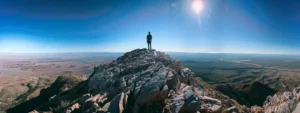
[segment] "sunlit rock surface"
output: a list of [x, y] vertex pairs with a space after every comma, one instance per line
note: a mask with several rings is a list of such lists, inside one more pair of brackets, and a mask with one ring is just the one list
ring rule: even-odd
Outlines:
[[110, 113], [194, 113], [198, 112], [205, 113], [219, 113], [229, 111], [247, 112], [248, 109], [244, 106], [240, 105], [235, 101], [213, 89], [201, 79], [195, 76], [193, 72], [187, 68], [182, 67], [180, 62], [173, 60], [170, 56], [158, 51], [143, 49], [138, 49], [125, 53], [124, 55], [109, 63], [103, 64], [94, 68], [94, 71], [88, 79], [79, 83], [66, 91], [55, 96], [50, 100], [30, 110], [34, 112], [56, 112], [79, 113], [101, 113], [99, 112]]

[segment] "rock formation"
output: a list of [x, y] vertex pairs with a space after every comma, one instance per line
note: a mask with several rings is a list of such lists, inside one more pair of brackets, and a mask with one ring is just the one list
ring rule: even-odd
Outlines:
[[[47, 102], [40, 102], [41, 104], [22, 111], [23, 112], [50, 112], [83, 113], [165, 113], [195, 113], [199, 112], [204, 113], [239, 112], [248, 112], [250, 109], [240, 105], [235, 101], [215, 90], [198, 77], [195, 77], [194, 73], [190, 70], [181, 66], [181, 62], [173, 60], [170, 56], [158, 51], [143, 49], [138, 49], [125, 53], [125, 54], [112, 62], [103, 64], [94, 68], [94, 71], [87, 80], [80, 82], [64, 92], [55, 94], [51, 93], [46, 96], [52, 96]], [[20, 105], [7, 111], [8, 113], [17, 112]]]
[[287, 91], [282, 94], [283, 95], [278, 95], [276, 94], [272, 96], [268, 96], [266, 100], [264, 105], [263, 106], [264, 111], [267, 113], [300, 113], [300, 102], [299, 104], [300, 98], [300, 87], [296, 87], [293, 91], [294, 92]]

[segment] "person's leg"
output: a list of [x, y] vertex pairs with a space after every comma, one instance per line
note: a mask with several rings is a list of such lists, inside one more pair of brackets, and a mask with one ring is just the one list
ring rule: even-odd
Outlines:
[[148, 47], [148, 51], [150, 47], [150, 46], [149, 42], [147, 43]]
[[152, 49], [152, 45], [150, 41], [150, 51]]

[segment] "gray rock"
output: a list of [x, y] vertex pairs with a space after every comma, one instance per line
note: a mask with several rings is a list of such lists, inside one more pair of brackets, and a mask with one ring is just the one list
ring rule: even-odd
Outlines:
[[168, 100], [171, 102], [167, 103], [167, 106], [169, 106], [169, 111], [171, 111], [171, 113], [179, 113], [185, 102], [184, 99], [183, 94], [179, 95], [178, 95], [173, 92], [173, 94], [171, 94], [171, 98], [173, 99]]
[[295, 109], [294, 109], [292, 113], [300, 113], [300, 103], [298, 103]]
[[124, 98], [126, 98], [126, 95], [123, 93], [120, 94], [114, 97], [112, 101], [111, 101], [109, 106], [107, 110], [107, 112], [114, 113], [122, 113], [124, 109], [124, 105], [125, 107], [126, 103], [124, 103]]
[[205, 96], [200, 96], [200, 102], [201, 108], [201, 112], [217, 113], [220, 113], [222, 109], [222, 102], [220, 100], [213, 98]]
[[172, 90], [177, 91], [180, 87], [180, 82], [177, 76], [172, 73], [174, 72], [170, 71], [169, 70], [167, 77], [168, 75], [167, 80], [167, 82], [166, 83], [169, 89]]
[[96, 95], [92, 97], [91, 97], [84, 102], [82, 109], [84, 112], [86, 109], [90, 109], [88, 108], [95, 106], [93, 107], [98, 106], [97, 102], [98, 104], [102, 99], [106, 97], [106, 94], [100, 95], [102, 94], [98, 94]]
[[227, 109], [226, 108], [226, 113], [239, 113], [238, 108], [235, 106], [233, 106], [231, 107]]
[[169, 90], [167, 85], [166, 84], [160, 92], [156, 99], [156, 101], [160, 101], [165, 99], [167, 96], [169, 92]]
[[264, 105], [263, 106], [265, 110], [266, 113], [297, 113], [299, 110], [299, 106], [297, 101], [298, 101], [299, 92], [299, 88], [295, 88], [293, 92], [286, 91], [281, 95], [276, 95], [276, 94], [272, 97], [273, 96], [268, 96], [266, 100]]

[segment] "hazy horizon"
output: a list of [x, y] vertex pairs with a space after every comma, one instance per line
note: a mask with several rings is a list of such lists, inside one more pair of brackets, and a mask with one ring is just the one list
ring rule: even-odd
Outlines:
[[[162, 51], [160, 52], [170, 53], [181, 54], [179, 53], [188, 54], [241, 54], [258, 55], [300, 55], [300, 53], [249, 53], [251, 52], [245, 53], [247, 52], [243, 53], [237, 53], [231, 52], [233, 53], [227, 52], [189, 52], [173, 51]], [[0, 55], [14, 54], [18, 55], [19, 54], [37, 54], [35, 55], [44, 54], [73, 54], [90, 53], [97, 53], [95, 54], [100, 53], [123, 53], [121, 54], [128, 52], [133, 51], [131, 50], [129, 51], [117, 51], [115, 52], [105, 51], [85, 52], [55, 52], [22, 52], [24, 53], [20, 52], [0, 52]], [[143, 49], [141, 48], [135, 48], [138, 49]], [[157, 50], [155, 51], [159, 51], [161, 50]], [[135, 50], [134, 48], [133, 50]]]
[[183, 52], [216, 53], [278, 54], [300, 54], [300, 31], [300, 9], [300, 1], [291, 1], [271, 0], [253, 0], [249, 1], [231, 0], [158, 0], [141, 1], [137, 0], [129, 1], [114, 0], [68, 1], [30, 1], [22, 0], [17, 2], [9, 0], [1, 0], [0, 5], [0, 52], [5, 53], [52, 53], [93, 52], [126, 52], [138, 48], [144, 48], [147, 46], [146, 41], [146, 35], [150, 31], [153, 36], [153, 48], [160, 51]]

